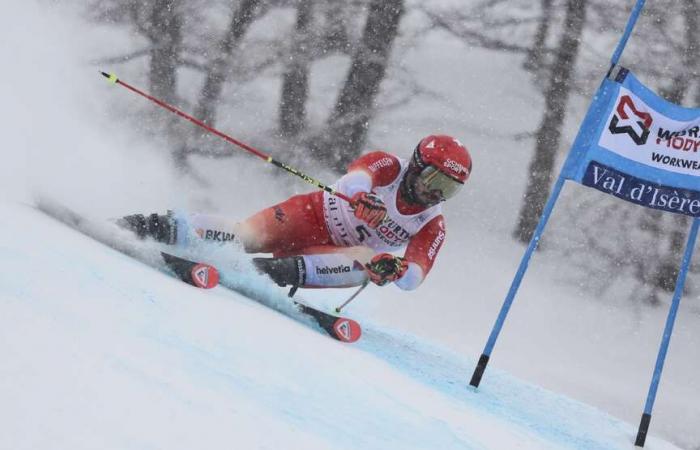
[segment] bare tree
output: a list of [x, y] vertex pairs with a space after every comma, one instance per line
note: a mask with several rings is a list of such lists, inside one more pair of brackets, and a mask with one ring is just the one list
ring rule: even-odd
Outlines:
[[130, 26], [139, 34], [147, 39], [149, 45], [130, 54], [106, 59], [100, 62], [109, 64], [127, 62], [141, 57], [150, 56], [148, 75], [150, 92], [168, 102], [176, 102], [177, 70], [181, 64], [180, 53], [182, 49], [183, 37], [182, 29], [183, 25], [184, 6], [182, 0], [147, 0], [143, 1], [129, 0], [125, 1], [107, 0], [95, 0], [90, 3], [89, 9], [91, 18], [99, 22], [120, 23]]
[[156, 96], [163, 99], [169, 103], [175, 103], [177, 92], [176, 86], [177, 80], [176, 72], [180, 62], [179, 54], [182, 43], [182, 17], [180, 11], [180, 0], [155, 0], [153, 6], [150, 20], [149, 35], [154, 44], [150, 51], [149, 83], [151, 91]]
[[[589, 193], [581, 191], [576, 197], [574, 214], [559, 215], [562, 227], [554, 223], [552, 239], [558, 241], [556, 246], [566, 253], [567, 261], [580, 269], [579, 284], [585, 284], [596, 289], [598, 295], [617, 283], [625, 284], [631, 300], [653, 305], [660, 304], [674, 288], [689, 227], [689, 217], [640, 207], [595, 192]], [[636, 28], [638, 36], [653, 35], [659, 37], [652, 42], [632, 39], [625, 52], [626, 58], [644, 82], [666, 99], [678, 104], [688, 104], [693, 88], [697, 88], [698, 70], [698, 43], [697, 16], [692, 13], [699, 0], [660, 0], [650, 4]], [[590, 19], [589, 23], [620, 29], [627, 17], [610, 17], [607, 7], [597, 12], [598, 16]], [[601, 234], [600, 229], [626, 230], [612, 235]], [[690, 276], [686, 287], [689, 291], [698, 288]], [[641, 64], [635, 67], [633, 62], [655, 60], [660, 64]], [[696, 263], [691, 269], [691, 274], [700, 271], [700, 266]], [[561, 228], [566, 239], [562, 239], [557, 228]], [[572, 228], [577, 228], [576, 236], [569, 233]], [[608, 6], [601, 3], [597, 7]]]
[[[214, 56], [207, 66], [204, 83], [200, 92], [194, 116], [206, 123], [213, 126], [216, 118], [216, 112], [224, 85], [226, 81], [234, 51], [256, 16], [260, 0], [242, 0], [237, 9], [233, 12], [225, 34], [214, 50]], [[197, 179], [189, 164], [188, 156], [193, 153], [214, 154], [210, 152], [200, 150], [196, 144], [199, 136], [194, 129], [189, 128], [190, 133], [184, 132], [175, 133], [176, 136], [181, 135], [186, 137], [183, 143], [176, 146], [172, 153], [174, 163], [177, 170], [191, 175]]]
[[565, 26], [550, 73], [549, 85], [545, 94], [545, 111], [539, 128], [536, 135], [535, 152], [529, 167], [527, 188], [521, 204], [518, 223], [513, 236], [521, 242], [527, 243], [531, 238], [548, 197], [553, 174], [554, 165], [560, 142], [562, 128], [566, 113], [566, 107], [571, 88], [569, 83], [574, 69], [586, 15], [586, 0], [567, 0], [565, 22]]
[[[661, 90], [661, 94], [670, 101], [679, 104], [683, 103], [689, 91], [692, 81], [698, 79], [698, 68], [697, 59], [700, 55], [698, 39], [700, 35], [698, 31], [697, 0], [682, 0], [680, 7], [684, 22], [684, 36], [681, 57], [683, 71], [679, 70], [674, 73], [670, 87]], [[674, 215], [672, 223], [666, 233], [660, 235], [667, 243], [667, 247], [661, 258], [657, 259], [654, 276], [650, 281], [655, 288], [670, 292], [674, 290], [680, 262], [685, 243], [685, 237], [688, 231], [689, 220], [686, 216]], [[651, 292], [652, 299], [656, 299], [656, 292]]]
[[310, 37], [310, 26], [313, 16], [313, 8], [314, 0], [300, 0], [297, 7], [296, 30], [286, 70], [283, 76], [279, 115], [280, 132], [285, 137], [296, 137], [306, 126], [306, 103], [308, 96], [308, 89], [309, 67], [311, 60]]
[[324, 20], [324, 25], [321, 32], [322, 51], [325, 53], [335, 51], [347, 52], [350, 48], [350, 39], [347, 28], [346, 22], [348, 18], [346, 12], [347, 8], [345, 2], [333, 1], [328, 2], [323, 2], [322, 9], [321, 7]]
[[195, 112], [195, 116], [207, 123], [214, 124], [216, 110], [234, 51], [245, 33], [255, 18], [260, 0], [242, 0], [237, 9], [233, 13], [225, 35], [216, 48], [213, 59], [209, 62]]
[[539, 69], [543, 64], [547, 49], [546, 45], [551, 25], [553, 13], [553, 9], [552, 0], [540, 0], [541, 13], [534, 39], [532, 45], [528, 51], [523, 66], [525, 69], [535, 73], [541, 73]]
[[367, 19], [362, 37], [353, 55], [349, 72], [329, 120], [323, 137], [317, 140], [314, 149], [332, 167], [338, 171], [344, 170], [345, 166], [359, 155], [365, 142], [369, 125], [376, 108], [375, 101], [381, 83], [385, 76], [392, 45], [398, 33], [398, 27], [404, 11], [404, 0], [372, 0], [369, 6]]

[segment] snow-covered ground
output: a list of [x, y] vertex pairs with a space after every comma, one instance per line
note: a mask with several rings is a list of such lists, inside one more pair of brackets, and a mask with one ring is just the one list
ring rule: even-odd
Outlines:
[[[366, 322], [364, 336], [357, 345], [343, 345], [221, 287], [201, 292], [85, 237], [24, 204], [0, 203], [0, 309], [0, 368], [0, 420], [3, 424], [0, 448], [17, 449], [169, 448], [428, 449], [578, 448], [606, 450], [629, 447], [635, 428], [591, 407], [525, 383], [495, 369], [489, 373], [489, 381], [477, 392], [466, 386], [466, 376], [474, 363], [408, 334]], [[651, 438], [648, 449], [669, 449], [677, 447]]]
[[[125, 116], [144, 107], [142, 101], [105, 83], [88, 63], [98, 55], [122, 53], [131, 41], [115, 30], [86, 25], [64, 9], [20, 1], [0, 17], [0, 59], [5, 62], [0, 86], [2, 137], [0, 173], [0, 399], [0, 448], [164, 448], [221, 447], [239, 443], [245, 448], [630, 448], [643, 405], [667, 311], [596, 298], [564, 282], [567, 265], [544, 252], [534, 258], [478, 393], [466, 386], [523, 250], [509, 239], [524, 184], [531, 143], [513, 141], [512, 134], [536, 127], [542, 105], [514, 58], [467, 49], [445, 36], [431, 35], [420, 47], [404, 51], [405, 62], [427, 86], [449, 90], [450, 108], [422, 98], [410, 108], [382, 113], [372, 130], [371, 143], [407, 155], [421, 136], [436, 131], [455, 133], [472, 149], [476, 169], [460, 203], [447, 205], [448, 239], [433, 273], [419, 291], [406, 294], [394, 288], [371, 288], [346, 310], [369, 328], [364, 340], [354, 346], [340, 345], [258, 305], [221, 289], [211, 292], [195, 291], [65, 228], [29, 208], [32, 191], [47, 192], [100, 218], [193, 205], [205, 198], [221, 212], [240, 217], [307, 187], [293, 180], [275, 179], [258, 162], [244, 157], [231, 162], [200, 162], [215, 187], [205, 191], [173, 176], [165, 160], [166, 148], [130, 131]], [[700, 325], [695, 298], [684, 297], [652, 420], [648, 448], [668, 448], [656, 436], [688, 449], [700, 446], [700, 379]], [[260, 89], [275, 84], [261, 77], [221, 127], [248, 136], [271, 127], [277, 91]], [[312, 82], [319, 88], [338, 82], [335, 60], [318, 62]], [[342, 293], [309, 295], [317, 303], [332, 306]], [[126, 77], [140, 73], [138, 64], [123, 68]], [[328, 99], [316, 96], [318, 112]], [[456, 68], [454, 74], [429, 67]], [[249, 115], [250, 108], [271, 113]]]

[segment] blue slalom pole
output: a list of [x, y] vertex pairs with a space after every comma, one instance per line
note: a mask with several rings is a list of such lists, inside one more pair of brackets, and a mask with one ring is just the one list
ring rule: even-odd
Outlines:
[[553, 188], [552, 192], [547, 202], [527, 249], [522, 258], [520, 264], [489, 337], [483, 352], [478, 362], [471, 379], [470, 385], [476, 388], [480, 382], [489, 360], [497, 339], [528, 266], [530, 258], [538, 245], [542, 234], [565, 182], [564, 176], [560, 173], [559, 177]]
[[636, 446], [643, 448], [651, 419], [651, 415], [662, 373], [666, 356], [673, 330], [676, 317], [683, 291], [688, 270], [692, 257], [700, 224], [700, 219], [696, 218], [692, 224], [688, 238], [680, 270], [677, 279], [674, 294], [667, 318], [663, 335], [645, 405], [644, 412], [642, 416], [635, 443]]
[[[529, 263], [532, 254], [536, 249], [547, 222], [566, 179], [561, 171], [555, 185], [527, 249], [522, 259], [517, 272], [491, 332], [484, 350], [480, 357], [469, 384], [474, 387], [478, 387], [489, 360], [497, 339]], [[645, 0], [638, 0], [632, 10], [624, 31], [611, 59], [613, 66], [617, 64], [644, 6]]]
[[611, 62], [613, 66], [617, 64], [621, 56], [629, 38], [645, 4], [645, 0], [638, 0], [632, 10], [625, 29], [615, 50], [611, 59]]

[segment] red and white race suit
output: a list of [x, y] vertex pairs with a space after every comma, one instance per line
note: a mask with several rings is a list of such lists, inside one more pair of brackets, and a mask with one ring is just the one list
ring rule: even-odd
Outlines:
[[234, 235], [241, 240], [248, 253], [272, 253], [276, 256], [303, 255], [307, 266], [307, 286], [325, 287], [359, 285], [366, 276], [361, 267], [377, 252], [397, 252], [405, 248], [404, 258], [408, 264], [408, 271], [395, 283], [402, 289], [415, 289], [430, 271], [446, 236], [444, 221], [439, 204], [426, 208], [406, 203], [399, 192], [399, 186], [409, 163], [388, 153], [378, 151], [365, 154], [349, 165], [348, 172], [333, 185], [334, 189], [351, 197], [358, 192], [375, 192], [387, 206], [387, 219], [375, 229], [370, 228], [361, 220], [355, 217], [348, 203], [323, 191], [294, 196], [283, 202], [263, 210], [237, 224], [229, 219], [204, 214], [190, 215], [187, 219], [190, 230], [203, 239], [222, 240]]

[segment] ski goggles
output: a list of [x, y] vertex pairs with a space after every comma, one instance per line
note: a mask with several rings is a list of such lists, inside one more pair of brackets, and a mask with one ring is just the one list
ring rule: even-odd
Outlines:
[[431, 197], [439, 195], [439, 200], [444, 201], [456, 195], [462, 187], [463, 183], [440, 171], [435, 167], [431, 165], [427, 165], [417, 174], [417, 181], [421, 186], [419, 190]]

